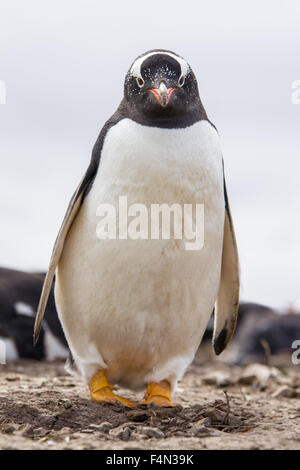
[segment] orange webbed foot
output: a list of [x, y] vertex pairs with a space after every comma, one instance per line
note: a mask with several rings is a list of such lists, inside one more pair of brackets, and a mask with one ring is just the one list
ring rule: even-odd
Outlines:
[[145, 394], [145, 399], [141, 402], [138, 403], [141, 405], [149, 405], [153, 404], [160, 407], [174, 407], [177, 405], [172, 402], [171, 395], [171, 387], [167, 379], [157, 383], [149, 383], [147, 388], [147, 392]]
[[105, 370], [101, 370], [94, 374], [90, 383], [89, 387], [92, 400], [98, 403], [105, 403], [114, 405], [118, 405], [120, 403], [127, 407], [131, 408], [137, 405], [137, 403], [131, 401], [125, 398], [119, 396], [113, 392], [113, 385], [108, 382], [106, 378]]

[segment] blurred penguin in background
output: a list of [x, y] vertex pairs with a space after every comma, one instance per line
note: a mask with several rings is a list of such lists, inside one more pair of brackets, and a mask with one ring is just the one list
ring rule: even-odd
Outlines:
[[45, 321], [41, 330], [41, 335], [36, 347], [33, 347], [32, 337], [32, 333], [34, 325], [34, 318], [40, 297], [45, 276], [45, 273], [31, 273], [5, 268], [0, 268], [0, 339], [5, 346], [5, 358], [6, 362], [16, 360], [20, 358], [53, 360], [57, 358], [66, 358], [68, 354], [67, 344], [58, 318], [54, 300], [53, 289], [51, 290], [45, 314]]

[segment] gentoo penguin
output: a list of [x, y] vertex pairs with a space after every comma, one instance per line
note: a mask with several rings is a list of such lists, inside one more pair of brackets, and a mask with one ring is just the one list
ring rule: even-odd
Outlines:
[[[231, 348], [233, 343], [239, 343], [239, 335], [240, 329], [243, 329], [245, 332], [250, 331], [257, 322], [267, 319], [276, 315], [275, 311], [271, 308], [264, 305], [251, 302], [246, 302], [240, 301], [239, 304], [237, 319], [234, 338], [229, 349]], [[213, 337], [213, 314], [209, 321], [205, 332], [203, 336], [202, 341], [209, 340]]]
[[57, 358], [66, 358], [68, 355], [68, 348], [57, 314], [55, 305], [53, 289], [51, 290], [47, 307], [45, 314], [45, 321], [41, 332], [41, 336], [36, 348], [33, 347], [32, 340], [32, 331], [34, 324], [34, 319], [41, 293], [45, 277], [45, 273], [35, 273], [27, 272], [1, 267], [0, 270], [0, 341], [5, 350], [5, 361], [7, 362], [21, 358], [53, 360]]
[[[296, 315], [282, 314], [266, 307], [265, 310], [254, 304], [251, 305], [253, 309], [248, 312], [249, 317], [244, 319], [228, 351], [226, 362], [231, 365], [244, 365], [255, 362], [260, 362], [265, 363], [268, 358], [268, 350], [270, 356], [281, 353], [288, 353], [288, 359], [289, 363], [294, 349], [298, 348], [300, 353], [300, 342], [296, 343], [300, 336], [300, 316]], [[254, 311], [255, 307], [257, 307], [257, 311]]]
[[[135, 403], [113, 393], [113, 383], [137, 390], [147, 387], [144, 403], [162, 406], [173, 406], [172, 397], [176, 385], [193, 359], [215, 304], [214, 347], [216, 354], [221, 353], [232, 336], [237, 316], [239, 289], [238, 255], [225, 185], [222, 155], [218, 133], [209, 120], [199, 97], [197, 81], [191, 67], [181, 56], [166, 50], [152, 50], [138, 57], [131, 66], [125, 78], [124, 96], [116, 112], [104, 125], [93, 149], [90, 165], [71, 200], [55, 244], [36, 319], [34, 341], [37, 338], [53, 277], [56, 271], [55, 297], [59, 315], [70, 349], [78, 367], [89, 386], [91, 397], [95, 402], [120, 403], [131, 407]], [[117, 217], [121, 217], [119, 207], [121, 197], [126, 199], [129, 208], [138, 203], [150, 211], [153, 205], [202, 205], [204, 209], [204, 244], [200, 250], [186, 250], [186, 239], [174, 236], [166, 237], [132, 238], [121, 235], [121, 226], [115, 238], [100, 239], [97, 233], [99, 207], [107, 206], [114, 207]], [[196, 223], [194, 210], [191, 222]]]

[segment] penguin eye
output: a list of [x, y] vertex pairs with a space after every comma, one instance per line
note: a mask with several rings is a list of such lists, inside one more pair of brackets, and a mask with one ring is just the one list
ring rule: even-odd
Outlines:
[[144, 82], [143, 78], [139, 77], [137, 78], [136, 79], [137, 83], [140, 88], [142, 88], [144, 86]]
[[178, 82], [178, 84], [181, 88], [184, 84], [185, 82], [185, 77], [183, 76], [181, 76]]

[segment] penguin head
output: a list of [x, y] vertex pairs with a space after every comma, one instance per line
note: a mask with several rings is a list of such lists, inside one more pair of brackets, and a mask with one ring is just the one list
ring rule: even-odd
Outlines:
[[159, 121], [183, 118], [192, 114], [197, 114], [202, 106], [199, 96], [197, 81], [195, 76], [188, 63], [180, 56], [170, 51], [162, 50], [154, 50], [145, 53], [137, 58], [133, 63], [128, 72], [125, 79], [124, 94], [124, 101], [126, 106], [135, 117], [143, 118], [147, 121]]

